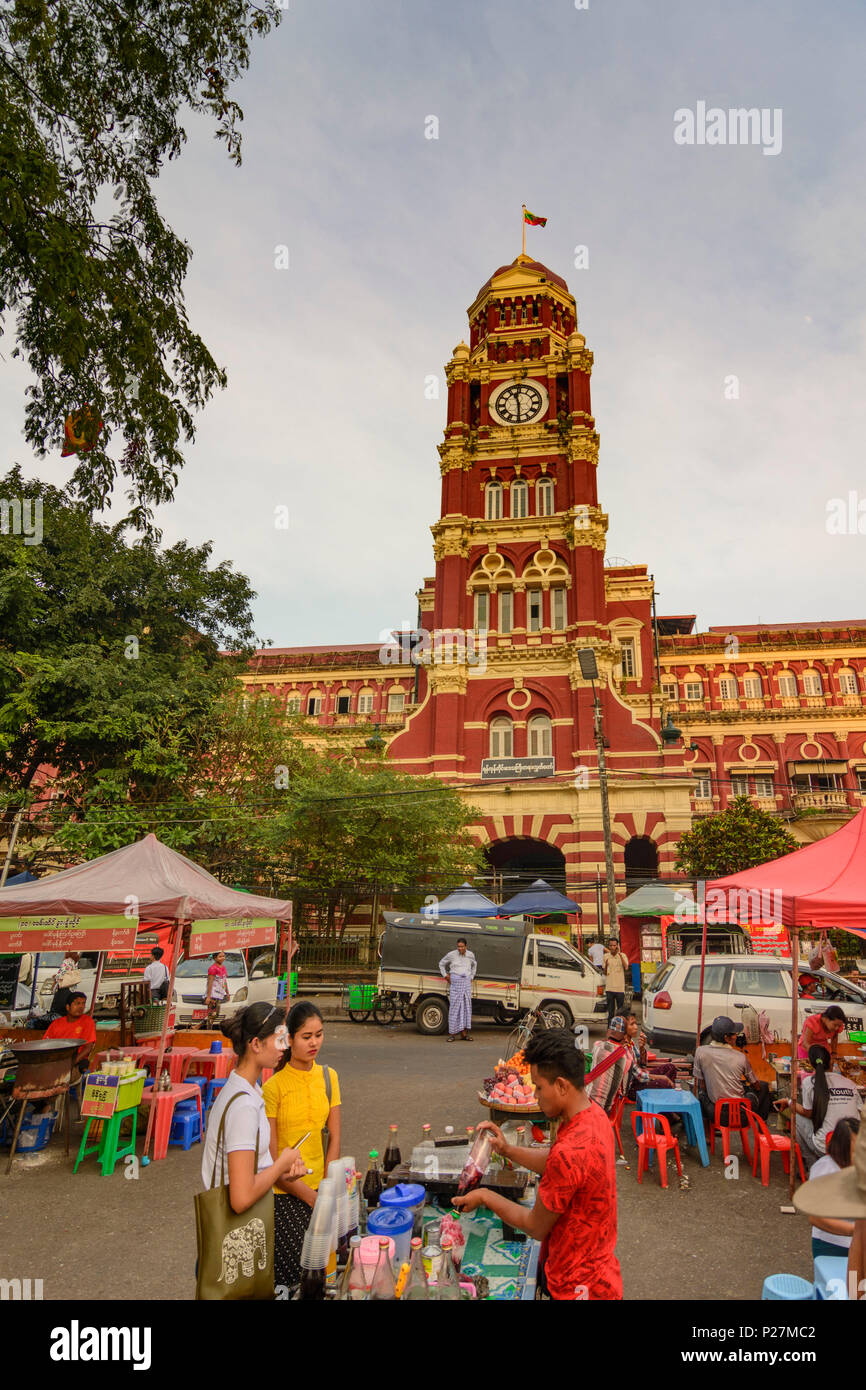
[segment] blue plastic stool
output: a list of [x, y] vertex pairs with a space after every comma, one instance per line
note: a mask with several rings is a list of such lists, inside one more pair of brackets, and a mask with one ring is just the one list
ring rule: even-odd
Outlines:
[[227, 1078], [215, 1078], [208, 1082], [207, 1090], [205, 1096], [205, 1108], [209, 1110], [215, 1100], [218, 1093], [226, 1083]]
[[209, 1080], [206, 1076], [197, 1074], [188, 1075], [184, 1079], [184, 1084], [197, 1084], [201, 1089], [203, 1097]]
[[173, 1114], [182, 1113], [187, 1113], [191, 1111], [197, 1113], [199, 1112], [199, 1106], [196, 1100], [192, 1098], [187, 1099], [176, 1102]]
[[178, 1112], [180, 1107], [176, 1106], [169, 1136], [169, 1146], [181, 1146], [185, 1151], [189, 1150], [194, 1142], [202, 1142], [202, 1131], [201, 1122], [197, 1110]]
[[813, 1284], [799, 1277], [788, 1274], [780, 1273], [766, 1278], [763, 1285], [762, 1296], [762, 1301], [814, 1301], [815, 1296]]

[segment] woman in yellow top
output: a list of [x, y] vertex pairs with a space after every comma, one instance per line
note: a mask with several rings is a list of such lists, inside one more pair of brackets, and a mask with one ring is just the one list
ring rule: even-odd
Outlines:
[[[340, 1156], [341, 1130], [341, 1100], [337, 1073], [315, 1062], [323, 1043], [323, 1019], [316, 1005], [303, 1000], [295, 1004], [286, 1019], [290, 1045], [271, 1078], [263, 1085], [263, 1097], [271, 1134], [271, 1151], [278, 1154], [289, 1145], [286, 1135], [293, 1136], [299, 1150], [309, 1171], [304, 1178], [275, 1184], [275, 1285], [291, 1292], [300, 1280], [300, 1260], [304, 1236], [316, 1201], [317, 1190], [329, 1163]], [[324, 1149], [322, 1131], [328, 1126], [327, 1153]]]

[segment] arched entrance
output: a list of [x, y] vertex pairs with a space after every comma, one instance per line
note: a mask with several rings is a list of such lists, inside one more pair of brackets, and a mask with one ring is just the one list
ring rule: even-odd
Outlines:
[[648, 836], [634, 836], [626, 844], [624, 854], [625, 875], [627, 891], [632, 892], [646, 882], [658, 878], [658, 853], [655, 843]]
[[566, 872], [565, 857], [559, 849], [545, 841], [524, 837], [513, 837], [495, 842], [485, 847], [485, 855], [491, 870], [489, 895], [504, 901], [523, 889], [540, 877], [552, 887], [566, 893]]

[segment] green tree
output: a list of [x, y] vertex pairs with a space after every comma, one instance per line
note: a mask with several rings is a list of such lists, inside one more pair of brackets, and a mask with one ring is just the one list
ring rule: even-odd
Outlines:
[[676, 870], [696, 879], [707, 880], [750, 868], [776, 858], [802, 847], [775, 816], [757, 807], [745, 796], [734, 800], [724, 812], [698, 821], [681, 838], [677, 847]]
[[[4, 819], [33, 802], [49, 768], [53, 769], [54, 815], [82, 815], [98, 793], [113, 803], [131, 796], [139, 803], [158, 802], [170, 794], [192, 758], [200, 757], [201, 732], [222, 692], [234, 687], [239, 666], [254, 644], [249, 582], [226, 563], [210, 566], [211, 545], [191, 546], [184, 542], [162, 551], [148, 537], [129, 544], [122, 525], [97, 525], [83, 503], [70, 503], [56, 488], [23, 480], [17, 468], [0, 481], [0, 496], [14, 496], [41, 512], [42, 543], [30, 544], [25, 534], [0, 533], [0, 806]], [[238, 654], [235, 660], [219, 654], [226, 647]]]
[[228, 89], [248, 66], [252, 36], [266, 33], [281, 19], [278, 6], [260, 7], [246, 0], [0, 0], [0, 328], [14, 314], [17, 344], [12, 355], [25, 357], [34, 375], [25, 414], [25, 438], [40, 455], [60, 447], [66, 416], [86, 407], [71, 487], [94, 507], [104, 505], [120, 473], [128, 485], [132, 521], [140, 527], [152, 525], [152, 505], [171, 499], [183, 460], [178, 440], [194, 436], [193, 414], [227, 378], [187, 320], [182, 288], [192, 251], [161, 218], [152, 186], [166, 160], [177, 158], [187, 137], [180, 116], [188, 111], [211, 116], [233, 162], [241, 163], [240, 109]]

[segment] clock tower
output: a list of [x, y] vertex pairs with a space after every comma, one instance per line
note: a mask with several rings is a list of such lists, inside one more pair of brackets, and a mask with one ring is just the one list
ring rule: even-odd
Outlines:
[[[622, 881], [629, 863], [628, 846], [640, 839], [647, 869], [670, 874], [674, 843], [691, 822], [690, 787], [680, 745], [669, 749], [660, 738], [656, 651], [652, 619], [652, 581], [644, 567], [604, 560], [608, 519], [598, 503], [599, 438], [592, 413], [590, 385], [593, 357], [578, 326], [577, 307], [564, 279], [540, 263], [523, 254], [486, 280], [468, 310], [468, 340], [459, 342], [447, 367], [447, 418], [439, 454], [442, 483], [440, 517], [432, 527], [436, 573], [418, 592], [422, 623], [426, 634], [416, 700], [403, 731], [390, 741], [387, 755], [405, 771], [436, 775], [465, 786], [467, 799], [483, 813], [475, 829], [507, 893], [519, 875], [586, 883], [605, 871], [591, 687], [580, 675], [579, 649], [595, 651], [604, 721], [617, 878]], [[593, 926], [591, 905], [583, 924]]]

